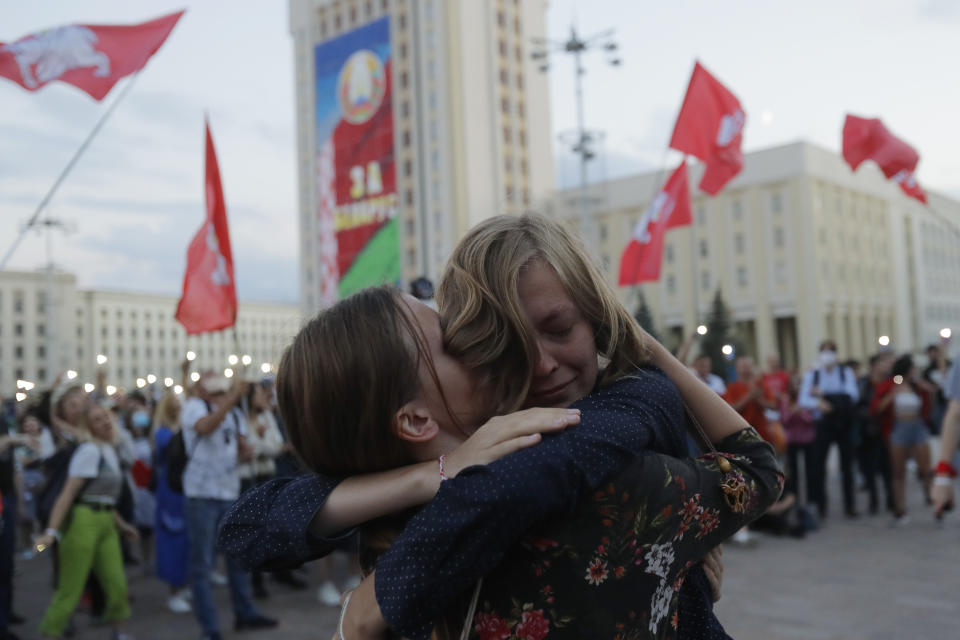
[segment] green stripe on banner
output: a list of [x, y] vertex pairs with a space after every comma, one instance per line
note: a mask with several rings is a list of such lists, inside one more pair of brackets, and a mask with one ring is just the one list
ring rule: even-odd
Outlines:
[[340, 280], [338, 290], [340, 298], [344, 298], [361, 289], [386, 283], [391, 284], [399, 283], [400, 277], [398, 223], [395, 217], [385, 224], [370, 240], [358, 255], [344, 276]]

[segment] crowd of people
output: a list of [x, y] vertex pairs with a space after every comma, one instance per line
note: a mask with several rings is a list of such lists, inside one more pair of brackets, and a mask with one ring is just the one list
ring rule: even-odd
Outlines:
[[[301, 473], [287, 434], [282, 427], [272, 375], [252, 384], [207, 371], [181, 395], [171, 389], [134, 391], [110, 396], [59, 383], [21, 404], [0, 437], [0, 491], [3, 497], [3, 527], [0, 538], [0, 638], [16, 638], [10, 626], [23, 620], [12, 610], [13, 551], [47, 554], [54, 563], [55, 588], [39, 631], [47, 638], [71, 635], [73, 616], [82, 599], [93, 615], [113, 626], [115, 638], [124, 638], [123, 621], [131, 615], [124, 566], [138, 564], [169, 586], [168, 609], [181, 615], [193, 611], [205, 638], [221, 637], [212, 584], [229, 586], [236, 630], [273, 628], [277, 621], [260, 613], [254, 600], [270, 597], [262, 570], [247, 571], [235, 557], [225, 556], [226, 577], [217, 570], [216, 527], [244, 490]], [[779, 356], [770, 356], [762, 372], [751, 357], [738, 357], [728, 380], [712, 372], [709, 357], [695, 356], [689, 370], [744, 418], [781, 455], [786, 473], [785, 492], [749, 529], [801, 537], [829, 516], [825, 462], [832, 446], [838, 448], [844, 516], [859, 518], [857, 491], [867, 494], [867, 512], [872, 516], [886, 508], [898, 527], [906, 524], [907, 461], [912, 459], [924, 498], [930, 505], [933, 477], [929, 440], [938, 430], [946, 409], [949, 363], [942, 345], [930, 345], [924, 369], [916, 366], [912, 355], [883, 350], [871, 357], [862, 375], [858, 361], [839, 362], [834, 341], [823, 341], [816, 365], [804, 373], [782, 369]], [[320, 567], [320, 602], [338, 606], [343, 588], [330, 580], [329, 558]], [[304, 579], [287, 568], [272, 572], [273, 579], [295, 589], [307, 588]], [[731, 540], [751, 545], [755, 537], [744, 526]]]
[[[254, 601], [271, 597], [263, 573], [245, 571], [225, 557], [226, 576], [219, 571], [214, 539], [220, 516], [245, 490], [278, 476], [301, 473], [279, 421], [272, 375], [250, 383], [238, 376], [232, 380], [212, 371], [203, 372], [196, 383], [188, 381], [189, 363], [184, 362], [182, 393], [170, 387], [152, 387], [106, 395], [101, 381], [92, 393], [58, 379], [50, 389], [39, 390], [24, 401], [4, 403], [0, 421], [0, 489], [3, 501], [0, 541], [0, 640], [17, 640], [11, 626], [25, 621], [13, 612], [13, 568], [15, 556], [35, 562], [51, 559], [55, 586], [39, 630], [44, 637], [57, 638], [74, 634], [73, 616], [80, 606], [100, 622], [111, 624], [115, 638], [126, 638], [122, 622], [131, 616], [126, 573], [133, 565], [169, 585], [167, 606], [174, 614], [194, 613], [205, 638], [219, 639], [221, 631], [211, 585], [229, 586], [236, 631], [275, 628], [277, 621], [260, 613]], [[339, 605], [341, 589], [333, 583], [328, 566], [321, 566], [318, 599], [329, 606]], [[296, 590], [308, 589], [308, 581], [293, 571], [272, 572], [272, 581]]]
[[[855, 360], [840, 361], [835, 341], [829, 339], [822, 342], [815, 365], [805, 372], [784, 370], [777, 354], [768, 357], [766, 370], [761, 371], [749, 355], [735, 359], [734, 374], [729, 381], [711, 371], [711, 359], [703, 353], [694, 358], [690, 367], [700, 379], [735, 408], [783, 457], [787, 476], [786, 490], [781, 503], [786, 519], [768, 517], [777, 512], [779, 503], [752, 527], [801, 536], [828, 517], [827, 462], [832, 447], [837, 447], [844, 517], [853, 519], [861, 517], [857, 492], [867, 493], [866, 513], [873, 516], [884, 510], [892, 516], [892, 526], [908, 525], [906, 493], [910, 460], [926, 505], [932, 505], [931, 489], [934, 476], [931, 460], [930, 439], [939, 434], [949, 400], [947, 389], [950, 364], [945, 343], [929, 345], [923, 368], [917, 365], [918, 356], [883, 349], [871, 356], [865, 365]], [[681, 347], [681, 354], [687, 354], [696, 340], [696, 334]], [[733, 541], [749, 542], [751, 537], [744, 530]]]
[[[826, 339], [809, 371], [787, 371], [773, 355], [762, 372], [750, 356], [716, 369], [705, 354], [686, 364], [695, 336], [675, 355], [641, 331], [568, 232], [546, 218], [493, 217], [465, 236], [438, 291], [439, 311], [387, 287], [367, 289], [324, 311], [304, 326], [284, 355], [277, 384], [271, 375], [254, 382], [204, 370], [192, 384], [184, 362], [182, 394], [167, 387], [107, 394], [61, 384], [8, 407], [0, 433], [0, 490], [4, 502], [0, 538], [0, 640], [13, 640], [13, 559], [18, 546], [53, 562], [54, 588], [39, 630], [45, 638], [69, 637], [80, 603], [123, 640], [131, 609], [126, 576], [132, 563], [165, 582], [172, 614], [194, 613], [203, 638], [219, 640], [222, 633], [213, 585], [228, 586], [235, 631], [276, 628], [257, 603], [271, 595], [265, 575], [296, 590], [308, 585], [292, 568], [348, 548], [359, 569], [347, 584], [333, 584], [328, 558], [320, 568], [320, 602], [341, 606], [340, 637], [378, 638], [389, 627], [411, 638], [453, 637], [460, 626], [486, 637], [546, 637], [548, 629], [566, 629], [560, 637], [588, 637], [600, 628], [613, 634], [629, 620], [631, 638], [726, 637], [711, 607], [720, 589], [719, 543], [754, 544], [753, 530], [803, 537], [829, 517], [827, 458], [837, 446], [845, 518], [860, 518], [858, 493], [867, 493], [869, 515], [889, 510], [894, 526], [906, 526], [907, 463], [912, 459], [925, 500], [943, 509], [948, 497], [935, 493], [957, 474], [949, 460], [931, 468], [930, 437], [958, 411], [960, 372], [947, 361], [944, 345], [931, 345], [922, 371], [912, 355], [880, 351], [866, 364], [839, 360], [836, 343]], [[500, 274], [521, 274], [511, 285]]]

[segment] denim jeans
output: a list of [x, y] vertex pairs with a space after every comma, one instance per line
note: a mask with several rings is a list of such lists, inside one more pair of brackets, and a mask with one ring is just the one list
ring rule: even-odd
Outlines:
[[[189, 562], [188, 577], [193, 593], [193, 607], [204, 634], [219, 633], [218, 617], [209, 576], [214, 565], [216, 533], [219, 522], [233, 502], [224, 500], [186, 497], [185, 512], [189, 545]], [[252, 603], [249, 575], [235, 561], [227, 557], [228, 578], [233, 610], [236, 619], [243, 620], [260, 615]]]

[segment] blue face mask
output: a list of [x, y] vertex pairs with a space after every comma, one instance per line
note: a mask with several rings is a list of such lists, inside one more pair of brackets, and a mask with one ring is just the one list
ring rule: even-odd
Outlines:
[[149, 426], [150, 420], [148, 413], [145, 411], [137, 411], [132, 414], [131, 418], [132, 426], [138, 429], [144, 429]]

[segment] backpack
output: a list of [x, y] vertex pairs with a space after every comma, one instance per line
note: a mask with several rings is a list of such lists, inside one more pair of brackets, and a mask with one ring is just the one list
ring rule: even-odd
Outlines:
[[[845, 393], [834, 393], [832, 394], [824, 394], [823, 397], [833, 405], [835, 409], [844, 412], [852, 411], [854, 404], [851, 397]], [[853, 376], [853, 372], [847, 367], [840, 366], [840, 376], [841, 382], [847, 382], [848, 376]], [[813, 371], [812, 387], [819, 387], [820, 377], [820, 366]]]
[[[58, 450], [50, 457], [42, 461], [41, 468], [46, 479], [45, 483], [36, 496], [36, 512], [37, 518], [43, 528], [47, 527], [55, 504], [63, 490], [69, 476], [70, 461], [79, 445], [72, 443]], [[81, 495], [93, 478], [86, 481], [77, 494], [77, 498]], [[60, 525], [62, 530], [66, 528], [66, 521]], [[100, 466], [104, 463], [101, 455]]]
[[[171, 437], [166, 450], [164, 458], [166, 465], [166, 481], [169, 488], [176, 493], [183, 494], [183, 478], [189, 459], [183, 435], [182, 425], [180, 430]], [[208, 415], [213, 412], [210, 404], [204, 400]], [[201, 436], [197, 435], [194, 444], [194, 451], [199, 444]]]
[[36, 509], [37, 517], [42, 527], [46, 528], [55, 503], [65, 486], [68, 475], [70, 460], [77, 447], [77, 444], [70, 444], [58, 450], [51, 456], [42, 462], [41, 469], [46, 480], [36, 497]]

